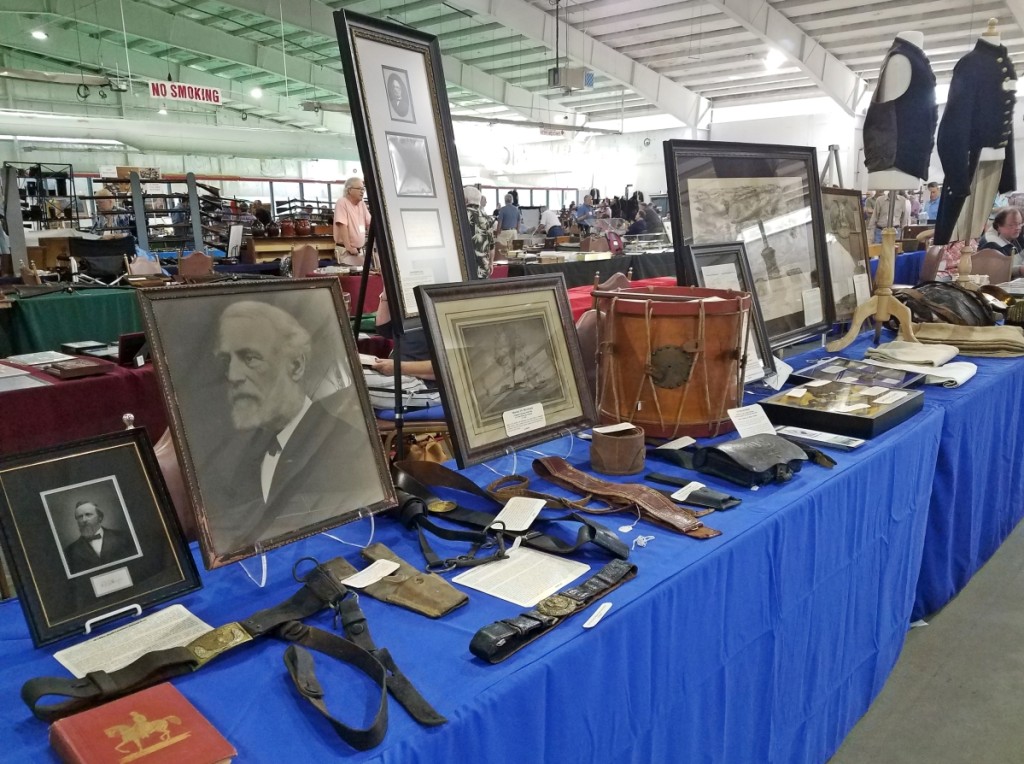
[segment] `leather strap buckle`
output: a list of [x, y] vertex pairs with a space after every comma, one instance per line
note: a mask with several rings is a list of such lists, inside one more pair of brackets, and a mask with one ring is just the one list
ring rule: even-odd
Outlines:
[[252, 636], [237, 622], [230, 622], [214, 629], [202, 635], [188, 644], [186, 648], [196, 660], [196, 668], [201, 667], [213, 659], [236, 646], [252, 640]]

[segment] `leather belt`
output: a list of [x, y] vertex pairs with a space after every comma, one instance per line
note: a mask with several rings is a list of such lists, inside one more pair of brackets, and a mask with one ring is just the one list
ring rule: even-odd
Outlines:
[[470, 649], [473, 655], [493, 664], [500, 662], [548, 632], [564, 620], [585, 608], [636, 576], [637, 566], [622, 560], [613, 560], [583, 583], [546, 598], [537, 604], [534, 609], [513, 618], [498, 621], [480, 629], [471, 640]]
[[[549, 533], [533, 529], [520, 533], [512, 533], [494, 526], [495, 515], [488, 512], [469, 510], [437, 498], [424, 483], [459, 490], [480, 497], [497, 510], [512, 495], [530, 495], [561, 504], [561, 500], [524, 490], [518, 490], [505, 497], [495, 491], [482, 489], [464, 476], [437, 463], [421, 461], [405, 461], [394, 464], [393, 475], [396, 487], [416, 495], [437, 515], [451, 521], [477, 529], [474, 533], [494, 534], [504, 557], [503, 536], [519, 536], [525, 546], [553, 554], [566, 555], [575, 552], [592, 543], [613, 556], [622, 559], [629, 557], [629, 547], [610, 530], [602, 525], [575, 512], [558, 517], [538, 517], [533, 523], [549, 529], [557, 523], [572, 522], [579, 524], [575, 540], [567, 542]], [[445, 530], [427, 518], [416, 520], [416, 526], [420, 531], [420, 542], [430, 569], [441, 571], [470, 564], [463, 557], [441, 562], [429, 547], [421, 530], [426, 529], [445, 538], [438, 530]], [[491, 561], [495, 556], [485, 558], [470, 557], [471, 564]], [[447, 530], [449, 534], [460, 532]]]
[[541, 477], [561, 487], [585, 493], [617, 503], [634, 506], [645, 520], [694, 538], [707, 539], [721, 535], [720, 531], [707, 527], [693, 515], [691, 511], [678, 505], [652, 487], [636, 484], [620, 484], [598, 479], [573, 467], [560, 457], [546, 457], [533, 460], [533, 469]]
[[[171, 678], [196, 671], [218, 656], [257, 637], [268, 635], [307, 646], [355, 666], [377, 682], [383, 695], [389, 691], [419, 723], [429, 726], [441, 724], [447, 721], [434, 710], [397, 668], [387, 651], [374, 646], [356, 596], [342, 585], [340, 571], [350, 570], [348, 563], [339, 558], [316, 566], [302, 578], [303, 585], [296, 594], [277, 606], [259, 611], [243, 621], [225, 624], [199, 637], [185, 646], [150, 652], [125, 667], [112, 672], [91, 672], [82, 678], [42, 677], [29, 680], [21, 688], [21, 697], [37, 718], [50, 722], [140, 690]], [[361, 751], [382, 741], [387, 727], [387, 704], [381, 703], [370, 727], [355, 731], [337, 722], [335, 729], [346, 742]], [[302, 695], [312, 702], [317, 692], [311, 657], [291, 648], [285, 662]], [[310, 616], [329, 607], [340, 617], [347, 639], [300, 623], [299, 619]], [[48, 696], [67, 698], [60, 702], [42, 706], [39, 701]]]

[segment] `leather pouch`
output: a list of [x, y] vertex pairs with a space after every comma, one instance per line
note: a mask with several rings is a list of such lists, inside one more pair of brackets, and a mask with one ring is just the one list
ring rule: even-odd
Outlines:
[[739, 485], [750, 487], [778, 483], [788, 482], [808, 458], [807, 454], [796, 445], [774, 434], [760, 433], [755, 435], [728, 441], [714, 446], [697, 448], [693, 456], [693, 467], [700, 472], [723, 478]]
[[399, 570], [362, 589], [368, 595], [385, 602], [397, 605], [432, 618], [439, 618], [469, 601], [467, 595], [456, 589], [447, 581], [438, 575], [419, 571], [397, 556], [383, 544], [376, 543], [362, 550], [363, 557], [372, 562], [382, 558], [399, 563]]
[[642, 428], [635, 426], [626, 431], [602, 432], [598, 429], [593, 430], [590, 452], [592, 469], [597, 473], [609, 475], [630, 475], [642, 472], [645, 465], [645, 451], [644, 432]]

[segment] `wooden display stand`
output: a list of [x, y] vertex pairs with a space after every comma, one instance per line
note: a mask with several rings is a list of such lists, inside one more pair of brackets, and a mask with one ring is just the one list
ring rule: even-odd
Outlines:
[[321, 258], [334, 258], [335, 243], [332, 236], [313, 236], [311, 237], [285, 237], [251, 238], [243, 246], [241, 258], [243, 262], [248, 263], [268, 262], [279, 259], [290, 253], [294, 248], [304, 245], [310, 245], [317, 249]]

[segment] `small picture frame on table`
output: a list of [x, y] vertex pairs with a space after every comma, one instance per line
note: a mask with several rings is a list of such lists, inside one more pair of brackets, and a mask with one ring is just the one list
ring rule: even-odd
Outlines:
[[828, 187], [821, 187], [826, 241], [836, 322], [850, 322], [857, 306], [870, 298], [873, 292], [867, 236], [861, 201], [861, 193], [857, 190]]
[[138, 605], [143, 609], [200, 588], [197, 570], [181, 529], [150, 442], [143, 428], [134, 429], [0, 459], [0, 519], [4, 549], [34, 644], [40, 646], [85, 631], [87, 624], [114, 612]]
[[673, 235], [676, 250], [685, 245], [735, 241], [744, 242], [756, 293], [773, 349], [825, 335], [833, 323], [833, 307], [815, 149], [806, 147], [691, 140], [671, 140], [664, 143]]
[[769, 336], [765, 326], [746, 253], [745, 245], [741, 242], [727, 242], [714, 244], [681, 246], [676, 249], [677, 281], [680, 286], [693, 286], [716, 289], [725, 289], [750, 293], [752, 300], [750, 319], [747, 360], [744, 372], [744, 383], [754, 382], [775, 374], [775, 365]]
[[206, 566], [212, 569], [396, 506], [396, 498], [348, 320], [338, 278], [306, 278], [290, 280], [194, 285], [140, 290], [140, 306], [159, 382], [170, 415], [172, 431]]
[[476, 258], [465, 217], [466, 211], [438, 40], [437, 36], [348, 11], [336, 11], [334, 17], [356, 141], [365, 178], [383, 281], [395, 330], [400, 334], [421, 325], [414, 290], [417, 285], [458, 282], [476, 278]]
[[594, 401], [588, 386], [562, 275], [532, 276], [489, 281], [417, 287], [416, 294], [438, 376], [438, 382], [456, 458], [461, 468], [592, 425], [596, 420]]

